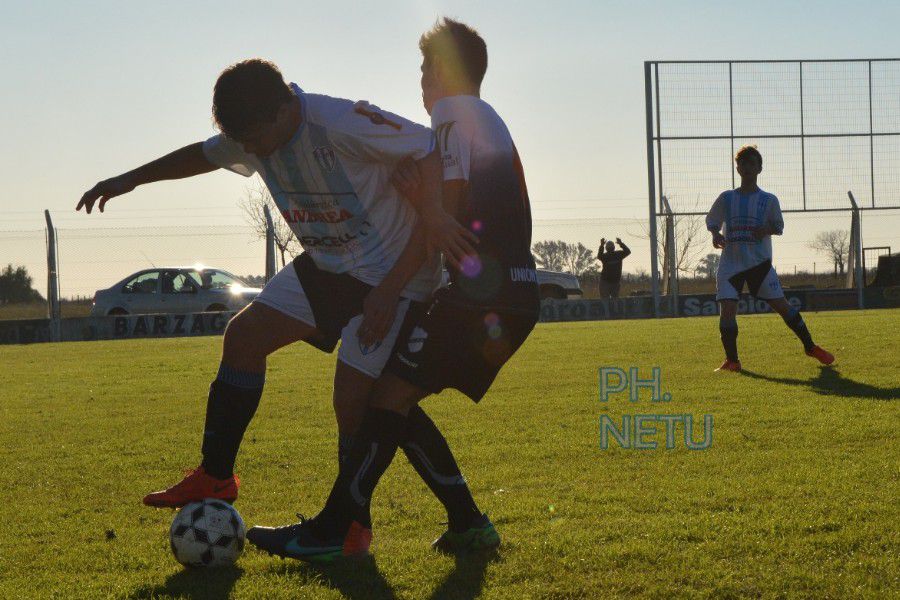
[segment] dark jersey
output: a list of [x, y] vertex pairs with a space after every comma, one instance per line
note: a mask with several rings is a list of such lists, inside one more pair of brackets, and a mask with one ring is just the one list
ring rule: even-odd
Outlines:
[[536, 314], [540, 308], [535, 264], [531, 251], [532, 226], [529, 200], [521, 162], [505, 124], [490, 105], [475, 96], [454, 96], [438, 100], [432, 110], [432, 124], [442, 156], [444, 181], [461, 180], [467, 181], [466, 190], [456, 217], [478, 237], [477, 256], [466, 262], [461, 270], [449, 268], [451, 283], [447, 301], [480, 308]]
[[602, 247], [597, 259], [602, 263], [601, 279], [608, 282], [619, 282], [621, 278], [623, 262], [624, 258], [631, 254], [630, 249], [623, 245], [623, 250], [607, 252], [606, 253]]

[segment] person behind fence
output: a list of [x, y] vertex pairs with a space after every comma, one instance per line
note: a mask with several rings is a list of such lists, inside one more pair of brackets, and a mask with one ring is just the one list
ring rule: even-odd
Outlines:
[[716, 275], [717, 299], [721, 306], [719, 327], [721, 339], [726, 356], [725, 360], [716, 372], [740, 372], [742, 367], [737, 352], [738, 325], [736, 319], [738, 301], [745, 285], [754, 297], [766, 301], [802, 342], [806, 354], [829, 366], [834, 360], [834, 356], [814, 343], [801, 314], [787, 302], [772, 262], [772, 247], [771, 236], [783, 234], [784, 223], [778, 197], [759, 188], [757, 179], [762, 170], [762, 157], [756, 146], [748, 145], [739, 149], [735, 156], [736, 170], [742, 181], [737, 189], [723, 191], [714, 202], [706, 218], [707, 229], [711, 234], [714, 248], [723, 250]]
[[620, 246], [621, 250], [615, 250], [615, 245], [613, 241], [608, 241], [603, 237], [597, 255], [597, 260], [601, 262], [602, 266], [600, 278], [599, 289], [601, 298], [618, 298], [619, 295], [623, 260], [632, 253], [630, 249], [624, 244], [620, 238], [616, 238], [616, 242]]

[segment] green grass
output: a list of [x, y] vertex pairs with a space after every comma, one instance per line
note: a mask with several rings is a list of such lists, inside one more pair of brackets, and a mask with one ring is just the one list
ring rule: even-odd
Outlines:
[[[209, 338], [0, 346], [0, 597], [393, 598], [810, 597], [883, 597], [900, 594], [900, 441], [899, 310], [807, 314], [815, 338], [838, 356], [834, 369], [819, 368], [776, 316], [740, 317], [740, 344], [746, 375], [712, 373], [722, 357], [714, 318], [541, 325], [477, 407], [454, 392], [426, 401], [425, 406], [446, 433], [478, 500], [497, 525], [504, 542], [497, 558], [456, 560], [430, 552], [428, 543], [442, 531], [443, 511], [400, 454], [374, 497], [374, 559], [321, 570], [272, 558], [247, 547], [236, 568], [218, 572], [184, 571], [171, 557], [166, 536], [173, 512], [146, 508], [139, 502], [145, 493], [178, 480], [181, 468], [197, 464], [206, 392], [218, 360], [221, 339]], [[334, 358], [298, 344], [271, 357], [265, 397], [245, 439], [238, 467], [244, 483], [237, 506], [248, 524], [284, 524], [320, 508], [335, 473], [336, 435], [330, 400]], [[707, 451], [599, 449], [598, 418], [602, 412], [612, 415], [658, 412], [714, 415], [714, 444]], [[601, 366], [661, 366], [663, 390], [673, 394], [670, 404], [598, 402], [597, 369]]]

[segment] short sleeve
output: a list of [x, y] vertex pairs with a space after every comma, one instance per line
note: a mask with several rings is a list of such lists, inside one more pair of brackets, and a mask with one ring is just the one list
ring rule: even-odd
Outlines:
[[352, 110], [329, 128], [329, 135], [333, 143], [346, 153], [366, 161], [386, 163], [393, 163], [407, 157], [418, 160], [428, 155], [434, 148], [434, 137], [430, 129], [392, 113], [385, 111], [365, 101], [354, 103]]
[[436, 140], [440, 150], [443, 170], [443, 177], [444, 181], [457, 180], [469, 180], [471, 152], [470, 145], [461, 133], [461, 129], [456, 120], [448, 119], [440, 121], [435, 120], [433, 124]]
[[245, 152], [240, 144], [221, 133], [206, 140], [203, 144], [203, 152], [206, 158], [213, 164], [219, 167], [224, 168], [246, 177], [252, 176], [257, 170], [257, 164], [253, 157]]
[[779, 200], [776, 196], [772, 195], [771, 198], [767, 218], [767, 223], [775, 234], [780, 235], [783, 233], [784, 226], [784, 222]]
[[716, 199], [706, 217], [706, 227], [711, 232], [719, 232], [725, 219], [724, 201], [725, 202], [724, 194], [720, 194], [720, 196]]

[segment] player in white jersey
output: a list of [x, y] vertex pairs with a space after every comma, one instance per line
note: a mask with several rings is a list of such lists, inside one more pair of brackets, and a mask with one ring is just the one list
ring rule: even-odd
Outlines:
[[727, 360], [716, 370], [727, 371], [741, 371], [737, 350], [737, 303], [745, 283], [752, 295], [767, 302], [784, 320], [800, 339], [807, 354], [814, 357], [824, 364], [832, 364], [834, 357], [814, 343], [800, 313], [786, 301], [776, 272], [772, 264], [772, 235], [782, 235], [784, 224], [777, 196], [758, 188], [757, 179], [762, 169], [762, 157], [755, 146], [744, 146], [735, 154], [736, 168], [741, 178], [741, 187], [723, 192], [715, 201], [706, 218], [707, 228], [712, 234], [714, 248], [723, 249], [717, 273], [717, 300], [720, 304], [720, 333]]
[[487, 46], [475, 30], [457, 21], [443, 19], [421, 37], [423, 102], [431, 117], [443, 160], [443, 207], [417, 199], [416, 170], [401, 174], [398, 182], [429, 223], [433, 213], [449, 212], [478, 237], [476, 252], [450, 264], [451, 285], [436, 292], [427, 311], [411, 310], [407, 316], [394, 353], [373, 392], [369, 408], [347, 454], [324, 509], [314, 518], [283, 527], [253, 527], [247, 532], [248, 541], [269, 553], [311, 561], [328, 561], [353, 551], [354, 531], [367, 526], [372, 492], [400, 448], [447, 510], [449, 528], [432, 544], [436, 549], [449, 552], [464, 552], [495, 547], [501, 541], [491, 521], [478, 508], [443, 435], [419, 405], [419, 401], [446, 388], [456, 388], [478, 403], [500, 370], [527, 338], [539, 317], [539, 297], [534, 261], [530, 251], [532, 218], [521, 162], [506, 125], [494, 109], [480, 97], [480, 86], [487, 67]]
[[[147, 505], [174, 507], [207, 497], [234, 501], [239, 483], [233, 472], [235, 458], [245, 430], [256, 411], [263, 389], [267, 355], [299, 339], [330, 352], [341, 339], [335, 378], [334, 401], [341, 438], [346, 440], [360, 424], [371, 386], [386, 363], [410, 302], [425, 301], [438, 283], [438, 264], [425, 260], [425, 229], [417, 225], [417, 215], [391, 184], [391, 174], [400, 159], [413, 159], [427, 182], [426, 193], [440, 198], [440, 165], [431, 130], [365, 103], [307, 94], [294, 84], [287, 85], [275, 65], [255, 58], [231, 66], [217, 78], [212, 111], [222, 133], [204, 142], [192, 144], [125, 174], [98, 183], [81, 198], [77, 207], [89, 213], [98, 200], [101, 213], [108, 199], [129, 192], [139, 185], [166, 179], [180, 179], [224, 168], [248, 177], [258, 172], [306, 251], [277, 274], [251, 304], [231, 320], [224, 335], [222, 362], [209, 394], [200, 466], [179, 484], [144, 498]], [[472, 253], [472, 235], [446, 215], [430, 222], [429, 240], [452, 257]], [[361, 530], [353, 544], [364, 552], [372, 533]], [[358, 334], [365, 328], [369, 343], [363, 345]]]

